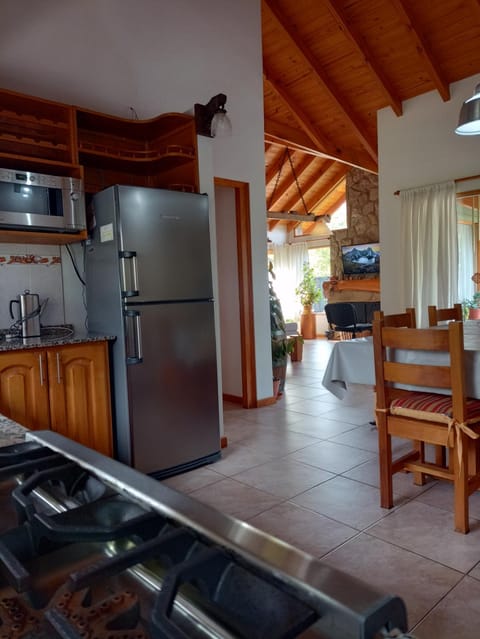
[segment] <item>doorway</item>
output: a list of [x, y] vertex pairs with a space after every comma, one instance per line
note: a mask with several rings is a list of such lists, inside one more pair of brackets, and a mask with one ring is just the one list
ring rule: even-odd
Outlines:
[[249, 183], [221, 178], [214, 178], [217, 242], [222, 367], [222, 384], [224, 388], [224, 398], [241, 403], [244, 408], [257, 408], [255, 345], [254, 337], [253, 302], [249, 192]]

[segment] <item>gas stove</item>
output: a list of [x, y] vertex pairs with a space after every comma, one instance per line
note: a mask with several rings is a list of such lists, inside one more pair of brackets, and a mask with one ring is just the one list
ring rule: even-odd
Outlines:
[[0, 639], [285, 639], [299, 637], [306, 639], [376, 639], [398, 636], [407, 629], [406, 610], [400, 598], [383, 594], [279, 540], [176, 491], [143, 474], [50, 431], [29, 433], [26, 442], [0, 448]]

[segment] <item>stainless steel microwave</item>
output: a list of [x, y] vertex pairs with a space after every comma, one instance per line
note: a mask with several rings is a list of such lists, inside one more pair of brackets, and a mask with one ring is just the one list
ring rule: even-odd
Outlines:
[[56, 232], [80, 232], [86, 228], [86, 222], [85, 201], [82, 180], [70, 177], [55, 176], [12, 169], [0, 169], [0, 229], [37, 230]]

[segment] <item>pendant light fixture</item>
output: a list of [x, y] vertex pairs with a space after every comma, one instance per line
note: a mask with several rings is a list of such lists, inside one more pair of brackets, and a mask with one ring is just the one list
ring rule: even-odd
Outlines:
[[459, 123], [454, 132], [460, 135], [480, 135], [480, 84], [478, 84], [475, 89], [473, 97], [467, 99], [463, 104], [460, 112]]
[[[298, 193], [305, 212], [302, 214], [291, 211], [287, 212], [275, 212], [267, 209], [267, 218], [272, 219], [292, 221], [307, 223], [316, 223], [314, 230], [309, 233], [309, 235], [317, 235], [324, 236], [328, 234], [330, 230], [326, 223], [327, 221], [327, 216], [322, 216], [309, 212], [298, 180], [291, 156], [289, 147], [285, 147], [284, 153], [270, 198], [268, 209], [274, 201], [274, 196], [278, 186], [284, 164], [288, 160]], [[330, 216], [328, 216], [328, 223], [330, 220]]]

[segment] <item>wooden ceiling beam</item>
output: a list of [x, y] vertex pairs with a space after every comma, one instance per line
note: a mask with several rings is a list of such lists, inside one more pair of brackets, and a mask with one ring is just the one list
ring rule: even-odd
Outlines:
[[373, 160], [377, 163], [378, 159], [376, 144], [372, 142], [364, 132], [363, 127], [351, 108], [346, 106], [349, 102], [335, 90], [331, 87], [331, 82], [315, 59], [310, 51], [301, 41], [291, 24], [285, 17], [275, 4], [275, 0], [263, 0], [263, 4], [267, 7], [274, 18], [311, 71], [316, 80], [334, 103], [336, 108], [343, 116], [353, 130], [362, 145]]
[[270, 119], [265, 119], [265, 139], [282, 149], [286, 146], [293, 150], [298, 150], [304, 153], [327, 159], [333, 159], [349, 166], [353, 166], [369, 172], [378, 173], [378, 168], [371, 158], [365, 155], [361, 162], [356, 158], [350, 155], [346, 155], [342, 153], [341, 157], [329, 155], [310, 145], [311, 141], [300, 131], [284, 125]]
[[[348, 172], [348, 167], [346, 167], [339, 173], [338, 171], [323, 188], [320, 197], [313, 204], [311, 208], [314, 209], [321, 205], [321, 202], [329, 196], [338, 186], [345, 178], [345, 177]], [[322, 212], [322, 214], [326, 214], [326, 212]]]
[[268, 219], [267, 222], [267, 226], [269, 231], [272, 231], [280, 222], [280, 220], [276, 219]]
[[478, 23], [480, 23], [480, 0], [466, 0], [472, 13], [472, 14]]
[[264, 61], [264, 78], [267, 83], [290, 111], [300, 127], [317, 147], [330, 155], [338, 155], [342, 152], [333, 146], [316, 128], [311, 122], [305, 113], [301, 110], [296, 102], [280, 84], [279, 82], [274, 80], [268, 70]]
[[[336, 163], [330, 159], [325, 168], [325, 164], [320, 167], [318, 171], [314, 174], [302, 185], [301, 196], [297, 193], [293, 193], [283, 206], [287, 210], [295, 210], [295, 207], [301, 208], [303, 214], [305, 208], [301, 197], [302, 195], [305, 201], [305, 193], [309, 191], [318, 181], [324, 173]], [[305, 206], [308, 208], [305, 202]]]
[[410, 10], [404, 0], [391, 0], [391, 2], [400, 16], [404, 20], [407, 30], [415, 44], [417, 52], [423, 61], [426, 68], [433, 82], [435, 87], [444, 101], [450, 100], [450, 93], [449, 86], [445, 79], [443, 78], [426, 38], [421, 35], [418, 29], [414, 26], [415, 20]]
[[284, 156], [285, 148], [279, 146], [275, 148], [275, 155], [273, 159], [269, 164], [268, 168], [266, 172], [266, 184], [267, 188], [270, 183], [276, 176], [282, 164]]
[[342, 194], [331, 204], [318, 215], [324, 216], [329, 215], [333, 215], [345, 200], [346, 198], [345, 194]]
[[287, 223], [287, 233], [290, 232], [292, 232], [296, 227], [300, 225], [300, 222], [291, 222]]
[[312, 139], [302, 131], [298, 129], [289, 126], [285, 124], [269, 118], [264, 118], [265, 139], [273, 144], [292, 147], [296, 147], [307, 152], [314, 154], [328, 155], [321, 151], [316, 144], [312, 143]]
[[385, 98], [397, 116], [401, 116], [403, 112], [402, 103], [396, 94], [382, 69], [375, 60], [364, 37], [358, 32], [348, 20], [344, 10], [338, 6], [338, 2], [333, 2], [333, 0], [324, 0], [338, 25], [340, 29], [353, 45], [355, 49], [371, 72]]
[[293, 220], [302, 222], [310, 220], [315, 221], [315, 215], [309, 213], [307, 214], [297, 213], [293, 211], [289, 212], [283, 212], [267, 211], [267, 219], [273, 219], [279, 221], [291, 221]]
[[[268, 209], [272, 210], [276, 204], [291, 187], [296, 183], [295, 176], [300, 177], [305, 171], [316, 159], [312, 156], [304, 156], [300, 161], [295, 169], [295, 175], [293, 173], [288, 158], [285, 159], [286, 167], [286, 174], [290, 176], [279, 183], [275, 192], [271, 194]], [[273, 195], [275, 199], [271, 199]]]

